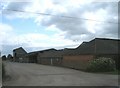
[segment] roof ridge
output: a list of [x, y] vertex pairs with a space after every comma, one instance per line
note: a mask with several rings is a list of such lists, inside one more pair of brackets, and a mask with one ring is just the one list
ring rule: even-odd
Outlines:
[[95, 38], [97, 41], [97, 39], [100, 40], [112, 40], [119, 41], [120, 39], [116, 39], [110, 38]]
[[23, 50], [23, 47], [19, 47], [12, 50], [16, 50], [22, 48]]

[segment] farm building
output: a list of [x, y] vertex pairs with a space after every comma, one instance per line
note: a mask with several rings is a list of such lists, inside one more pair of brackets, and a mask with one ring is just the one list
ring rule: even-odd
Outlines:
[[59, 50], [53, 49], [55, 48], [45, 50], [37, 51], [28, 53], [21, 47], [13, 50], [13, 57], [15, 61], [23, 62], [36, 63], [48, 65], [62, 66], [67, 67], [78, 69], [84, 69], [82, 70], [86, 69], [87, 66], [90, 60], [91, 60], [98, 57], [106, 57], [114, 59], [116, 63], [116, 66], [118, 69], [119, 65], [118, 63], [120, 62], [118, 58], [120, 57], [120, 55], [118, 51], [119, 50], [120, 40], [116, 39], [97, 38], [94, 39], [88, 42], [84, 42], [79, 46], [76, 48], [71, 49], [67, 48]]
[[37, 63], [37, 58], [39, 51], [34, 51], [36, 52], [31, 52], [26, 54], [26, 62], [31, 63]]
[[24, 62], [25, 57], [27, 53], [22, 47], [20, 47], [18, 48], [13, 50], [13, 60], [17, 62]]
[[42, 64], [51, 65], [61, 65], [63, 57], [63, 55], [62, 57], [63, 53], [62, 50], [50, 49], [46, 50], [44, 50], [40, 52], [39, 53], [37, 59], [38, 63]]
[[113, 59], [117, 62], [116, 63], [117, 68], [119, 64], [117, 63], [119, 62], [118, 59], [119, 56], [118, 51], [119, 46], [118, 44], [120, 41], [115, 39], [110, 39], [100, 38], [96, 38], [88, 42], [84, 42], [79, 46], [75, 49], [70, 52], [72, 52], [71, 54], [67, 54], [63, 56], [63, 61], [62, 61], [63, 63], [62, 64], [63, 66], [77, 69], [84, 69], [82, 70], [86, 69], [87, 66], [89, 61], [92, 59], [99, 57], [108, 57]]

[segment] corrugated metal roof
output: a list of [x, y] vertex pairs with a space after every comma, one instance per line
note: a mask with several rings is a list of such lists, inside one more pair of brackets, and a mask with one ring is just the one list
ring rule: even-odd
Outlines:
[[114, 39], [100, 38], [96, 38], [88, 42], [84, 42], [79, 46], [76, 48], [71, 49], [67, 48], [61, 50], [57, 50], [53, 48], [51, 49], [44, 50], [32, 52], [28, 53], [28, 55], [34, 55], [40, 53], [38, 54], [42, 57], [62, 57], [64, 55], [73, 55], [88, 54], [118, 54], [118, 50], [120, 45], [120, 40], [118, 39]]
[[79, 47], [77, 47], [75, 51], [77, 55], [78, 54], [118, 54], [118, 50], [120, 46], [120, 40], [116, 39], [112, 39], [100, 38], [95, 38], [95, 39], [90, 41], [86, 43], [82, 43]]
[[20, 50], [25, 51], [23, 52], [27, 53], [22, 47], [18, 47], [20, 48], [13, 49], [13, 52]]

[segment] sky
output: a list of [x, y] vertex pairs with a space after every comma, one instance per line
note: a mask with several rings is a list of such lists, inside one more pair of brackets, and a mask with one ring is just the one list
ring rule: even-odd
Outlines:
[[2, 55], [6, 54], [12, 54], [12, 50], [19, 47], [22, 47], [28, 52], [47, 49], [52, 48], [58, 49], [69, 48], [75, 48], [80, 45], [83, 41], [89, 41], [95, 38], [107, 38], [118, 39], [118, 11], [118, 0], [106, 0], [106, 2], [103, 0], [98, 1], [96, 0], [45, 0], [0, 0], [0, 50], [2, 53]]

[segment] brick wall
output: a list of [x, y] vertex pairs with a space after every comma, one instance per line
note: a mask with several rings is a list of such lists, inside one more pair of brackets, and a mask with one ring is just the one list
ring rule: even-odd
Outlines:
[[64, 56], [63, 59], [62, 64], [63, 66], [77, 69], [85, 70], [87, 66], [89, 61], [92, 59], [93, 59], [93, 55], [78, 55], [74, 56]]

